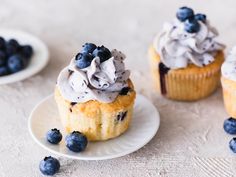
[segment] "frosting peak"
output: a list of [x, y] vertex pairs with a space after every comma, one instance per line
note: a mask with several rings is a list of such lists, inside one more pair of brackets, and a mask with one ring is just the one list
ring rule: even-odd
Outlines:
[[200, 67], [207, 65], [214, 61], [214, 57], [217, 51], [225, 48], [225, 46], [215, 41], [215, 39], [218, 35], [217, 30], [211, 26], [207, 20], [204, 22], [200, 21], [196, 21], [200, 26], [199, 31], [192, 33], [186, 31], [186, 22], [191, 23], [188, 21], [182, 22], [177, 19], [169, 23], [165, 23], [163, 27], [162, 31], [159, 36], [156, 37], [154, 41], [154, 46], [157, 52], [160, 54], [161, 60], [166, 66], [172, 69], [185, 68], [190, 62]]
[[71, 62], [67, 67], [63, 69], [59, 75], [57, 83], [63, 97], [68, 100], [72, 102], [80, 102], [78, 103], [85, 102], [91, 100], [97, 100], [101, 102], [110, 103], [108, 102], [113, 102], [120, 92], [124, 87], [128, 87], [127, 81], [130, 75], [130, 70], [125, 70], [125, 66], [123, 61], [125, 58], [124, 54], [114, 49], [111, 52], [111, 58], [101, 62], [100, 58], [98, 56], [94, 57], [91, 62], [90, 66], [86, 67], [87, 68], [79, 69], [76, 65], [76, 60], [74, 57]]

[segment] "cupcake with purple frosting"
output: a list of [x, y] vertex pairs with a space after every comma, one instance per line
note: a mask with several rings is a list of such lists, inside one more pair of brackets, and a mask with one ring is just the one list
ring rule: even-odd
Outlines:
[[216, 89], [219, 84], [220, 76], [220, 69], [222, 62], [223, 64], [224, 56], [223, 51], [225, 47], [224, 45], [216, 41], [218, 34], [217, 30], [209, 24], [210, 23], [205, 14], [195, 14], [191, 8], [183, 7], [177, 11], [176, 18], [171, 22], [164, 23], [161, 33], [155, 37], [154, 41], [149, 50], [149, 54], [151, 61], [151, 68], [156, 88], [157, 88], [158, 92], [168, 98], [176, 100], [189, 101], [197, 100], [205, 97], [211, 94]]
[[89, 140], [92, 141], [105, 140], [116, 137], [125, 132], [128, 128], [132, 117], [134, 101], [136, 95], [133, 84], [129, 78], [130, 74], [130, 71], [125, 69], [124, 61], [125, 55], [121, 52], [115, 49], [111, 51], [103, 46], [97, 46], [91, 43], [86, 43], [78, 54], [73, 58], [68, 66], [61, 71], [58, 77], [55, 93], [55, 97], [58, 107], [62, 123], [66, 131], [69, 132], [78, 131], [86, 135]]

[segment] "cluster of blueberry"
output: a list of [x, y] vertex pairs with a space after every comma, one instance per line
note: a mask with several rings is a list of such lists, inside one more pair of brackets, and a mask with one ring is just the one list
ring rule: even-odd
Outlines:
[[86, 67], [90, 66], [90, 65], [92, 61], [95, 57], [99, 57], [101, 62], [103, 62], [107, 60], [111, 57], [111, 53], [109, 49], [108, 49], [102, 45], [103, 46], [96, 46], [95, 44], [91, 43], [86, 43], [81, 47], [83, 47], [81, 51], [81, 52], [78, 53], [75, 58], [76, 62], [76, 66], [80, 69], [86, 68]]
[[[226, 133], [233, 135], [236, 135], [236, 119], [235, 119], [231, 117], [227, 119], [224, 122], [223, 127]], [[236, 153], [236, 137], [235, 137], [231, 139], [229, 143], [229, 146], [231, 150], [235, 153]]]
[[[66, 144], [66, 147], [70, 150], [74, 152], [79, 152], [84, 151], [87, 146], [88, 142], [87, 137], [83, 134], [77, 131], [73, 131], [73, 132], [66, 136], [65, 140]], [[53, 175], [59, 171], [60, 165], [59, 161], [55, 158], [50, 156], [49, 157], [45, 157], [40, 163], [39, 167], [41, 172], [45, 175]], [[62, 139], [62, 135], [60, 131], [57, 129], [55, 128], [48, 131], [46, 137], [48, 142], [52, 144], [58, 144]]]
[[185, 27], [185, 31], [187, 31], [189, 33], [197, 33], [200, 29], [200, 25], [198, 21], [200, 21], [204, 23], [206, 22], [206, 15], [201, 13], [195, 14], [194, 13], [193, 9], [186, 7], [182, 7], [180, 8], [179, 8], [176, 15], [178, 20], [182, 22], [184, 22]]
[[29, 45], [20, 45], [17, 40], [13, 39], [11, 39], [7, 41], [4, 38], [0, 37], [0, 76], [8, 75], [14, 73], [18, 72], [24, 69], [28, 64], [32, 55], [33, 55], [33, 48]]

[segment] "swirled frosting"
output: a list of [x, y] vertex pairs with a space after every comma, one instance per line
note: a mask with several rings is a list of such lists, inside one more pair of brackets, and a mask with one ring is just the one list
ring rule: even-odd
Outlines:
[[105, 61], [101, 63], [99, 57], [95, 57], [92, 61], [90, 66], [83, 69], [77, 69], [76, 64], [75, 58], [72, 59], [70, 64], [60, 72], [57, 82], [57, 85], [63, 97], [67, 100], [71, 102], [81, 103], [86, 102], [90, 100], [96, 100], [100, 102], [108, 103], [113, 102], [120, 92], [124, 87], [128, 87], [127, 81], [130, 75], [130, 71], [125, 69], [124, 63], [125, 55], [115, 49], [111, 51], [112, 57]]
[[189, 33], [185, 31], [184, 27], [184, 23], [179, 21], [176, 18], [173, 22], [164, 24], [163, 29], [159, 36], [156, 37], [154, 41], [154, 46], [157, 52], [160, 54], [161, 60], [166, 66], [172, 69], [185, 68], [190, 62], [200, 67], [207, 65], [214, 61], [214, 57], [217, 51], [225, 48], [225, 46], [215, 41], [215, 38], [219, 35], [216, 29], [210, 26], [209, 21], [206, 21], [206, 23], [199, 21], [200, 27], [199, 32], [195, 33]]
[[236, 45], [230, 52], [228, 56], [227, 55], [226, 59], [222, 65], [221, 70], [223, 77], [224, 77], [230, 80], [236, 81]]

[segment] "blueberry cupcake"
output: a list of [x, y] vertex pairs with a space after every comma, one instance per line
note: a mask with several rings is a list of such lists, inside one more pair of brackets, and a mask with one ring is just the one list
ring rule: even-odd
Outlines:
[[94, 141], [105, 140], [116, 137], [125, 132], [129, 126], [132, 116], [134, 103], [136, 94], [131, 80], [129, 79], [130, 71], [125, 69], [124, 60], [126, 55], [115, 49], [110, 52], [110, 50], [103, 46], [97, 46], [91, 43], [84, 44], [82, 50], [71, 61], [69, 65], [60, 72], [55, 91], [55, 99], [57, 103], [62, 123], [67, 132], [79, 131], [85, 134], [90, 141]]
[[227, 57], [225, 61], [222, 66], [221, 70], [222, 74], [221, 80], [223, 91], [224, 104], [226, 109], [228, 113], [231, 117], [236, 118], [236, 45], [231, 51]]
[[176, 18], [171, 22], [165, 23], [161, 32], [154, 40], [153, 44], [149, 49], [149, 54], [151, 62], [151, 69], [155, 85], [159, 93], [170, 99], [186, 101], [191, 101], [200, 99], [205, 97], [212, 93], [216, 89], [219, 84], [220, 78], [220, 68], [224, 58], [223, 49], [226, 47], [222, 44], [218, 43], [215, 39], [218, 35], [217, 30], [211, 26], [205, 14], [194, 14], [194, 12], [191, 8], [183, 7], [177, 11]]

